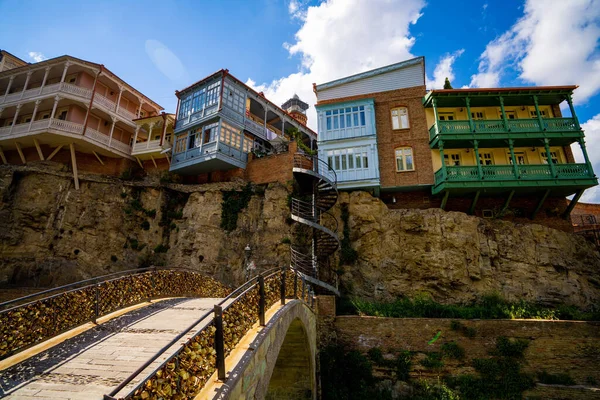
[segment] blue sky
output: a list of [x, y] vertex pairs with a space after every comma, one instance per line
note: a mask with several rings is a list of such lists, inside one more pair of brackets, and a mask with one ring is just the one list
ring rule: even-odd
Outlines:
[[[273, 101], [281, 103], [296, 92], [311, 105], [315, 102], [312, 85], [403, 60], [415, 56], [425, 56], [429, 89], [440, 86], [445, 76], [450, 76], [454, 87], [546, 85], [579, 84], [575, 98], [578, 117], [584, 125], [596, 168], [600, 172], [600, 0], [469, 0], [458, 3], [441, 0], [243, 0], [158, 2], [154, 1], [67, 1], [57, 2], [0, 0], [0, 47], [28, 61], [67, 54], [102, 64], [171, 112], [176, 111], [175, 91], [221, 68], [228, 68], [232, 74], [266, 93]], [[314, 115], [309, 111], [309, 124], [313, 126]]]

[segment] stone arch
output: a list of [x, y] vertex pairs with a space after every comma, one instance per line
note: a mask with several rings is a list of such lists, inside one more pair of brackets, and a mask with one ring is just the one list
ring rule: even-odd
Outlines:
[[[302, 393], [301, 399], [316, 399], [316, 317], [313, 311], [303, 302], [299, 300], [291, 300], [273, 316], [266, 326], [249, 346], [250, 350], [234, 368], [230, 373], [227, 383], [220, 389], [216, 399], [237, 399], [242, 397], [248, 399], [285, 399], [298, 397], [284, 397], [288, 392], [282, 394], [282, 387], [284, 383], [294, 386], [295, 393]], [[296, 385], [288, 380], [296, 378], [303, 379], [302, 384]], [[308, 371], [297, 369], [308, 366]]]

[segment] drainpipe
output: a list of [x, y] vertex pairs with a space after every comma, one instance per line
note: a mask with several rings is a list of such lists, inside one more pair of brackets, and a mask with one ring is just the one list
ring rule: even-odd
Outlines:
[[89, 115], [91, 112], [92, 106], [94, 99], [95, 95], [95, 91], [99, 75], [101, 74], [105, 66], [101, 65], [100, 66], [100, 70], [96, 75], [94, 83], [92, 90], [92, 94], [90, 102], [87, 113], [86, 114], [82, 136], [85, 136], [87, 129], [89, 117]]

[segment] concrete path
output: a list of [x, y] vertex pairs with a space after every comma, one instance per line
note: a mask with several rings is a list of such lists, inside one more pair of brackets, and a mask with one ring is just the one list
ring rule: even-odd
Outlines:
[[[30, 399], [40, 400], [53, 399], [100, 399], [111, 391], [176, 336], [222, 299], [169, 299], [130, 312], [87, 331], [18, 364], [0, 372], [0, 397], [13, 400]], [[149, 372], [175, 350], [175, 346], [144, 371]], [[202, 322], [180, 340], [181, 344], [209, 320]], [[147, 374], [143, 373], [127, 387], [132, 387]]]

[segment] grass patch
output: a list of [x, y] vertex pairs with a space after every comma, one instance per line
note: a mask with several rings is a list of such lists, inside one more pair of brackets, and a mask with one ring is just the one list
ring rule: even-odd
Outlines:
[[451, 342], [447, 343], [444, 343], [441, 347], [442, 352], [444, 356], [450, 358], [460, 360], [464, 358], [465, 354], [465, 350], [459, 345], [455, 342]]
[[433, 369], [441, 369], [444, 365], [441, 354], [436, 352], [432, 352], [427, 354], [426, 358], [420, 361], [420, 364], [426, 368]]
[[168, 245], [158, 244], [154, 249], [154, 253], [165, 253], [169, 250], [169, 246]]
[[281, 243], [284, 244], [291, 244], [291, 239], [289, 237], [285, 237], [281, 239]]
[[[498, 295], [487, 295], [478, 300], [468, 304], [461, 304], [449, 305], [436, 302], [428, 295], [420, 295], [413, 298], [401, 298], [391, 302], [376, 302], [358, 299], [350, 300], [354, 310], [345, 310], [361, 315], [400, 318], [449, 318], [472, 319], [542, 319], [557, 320], [562, 319], [593, 320], [600, 320], [600, 312], [595, 308], [587, 312], [583, 312], [572, 307], [549, 308], [533, 302], [521, 301], [513, 302], [505, 300]], [[468, 337], [474, 336], [474, 332], [469, 332], [467, 328], [461, 329], [457, 325], [453, 330], [461, 330]]]
[[156, 210], [154, 209], [150, 209], [152, 210], [145, 210], [145, 214], [149, 217], [151, 218], [155, 218], [156, 216]]

